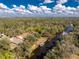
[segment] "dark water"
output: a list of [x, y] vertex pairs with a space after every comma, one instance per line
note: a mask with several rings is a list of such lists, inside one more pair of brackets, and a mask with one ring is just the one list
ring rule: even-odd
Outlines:
[[[40, 46], [32, 52], [35, 54], [29, 59], [44, 59], [44, 57], [47, 53], [50, 49], [51, 50], [56, 44], [58, 40], [59, 42], [61, 39], [62, 32], [58, 33], [57, 33], [55, 38], [51, 39], [49, 43], [47, 40], [43, 46]], [[73, 27], [70, 25], [66, 27], [64, 31], [68, 33], [73, 31]], [[48, 38], [48, 40], [49, 40], [49, 39]]]
[[[30, 57], [32, 58], [29, 59], [43, 59], [44, 57], [50, 49], [51, 49], [55, 46], [57, 41], [60, 40], [61, 40], [61, 33], [57, 34], [58, 35], [54, 38], [50, 40], [52, 41], [48, 42], [47, 40], [43, 46], [39, 46], [38, 48], [33, 51], [34, 55]], [[49, 39], [48, 38], [48, 40], [49, 40]]]

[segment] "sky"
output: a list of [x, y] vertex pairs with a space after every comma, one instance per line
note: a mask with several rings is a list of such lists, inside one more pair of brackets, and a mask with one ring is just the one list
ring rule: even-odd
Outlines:
[[0, 0], [0, 17], [79, 17], [79, 0]]

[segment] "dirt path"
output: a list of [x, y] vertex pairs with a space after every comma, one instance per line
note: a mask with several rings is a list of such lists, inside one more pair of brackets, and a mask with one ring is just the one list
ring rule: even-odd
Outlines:
[[74, 54], [73, 53], [70, 57], [70, 59], [79, 59], [79, 56]]
[[28, 32], [29, 33], [24, 33], [20, 35], [17, 35], [22, 37], [24, 38], [28, 36], [27, 35], [31, 34]]

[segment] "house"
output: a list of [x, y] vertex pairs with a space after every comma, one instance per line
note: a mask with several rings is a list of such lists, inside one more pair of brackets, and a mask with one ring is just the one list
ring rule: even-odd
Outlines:
[[18, 44], [23, 42], [23, 38], [21, 36], [18, 36], [10, 38], [10, 41], [15, 44]]

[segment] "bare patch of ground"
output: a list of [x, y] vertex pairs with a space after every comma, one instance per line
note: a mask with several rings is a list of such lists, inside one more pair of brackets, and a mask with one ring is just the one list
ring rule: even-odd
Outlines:
[[70, 57], [70, 59], [79, 59], [79, 56], [75, 54], [72, 54]]

